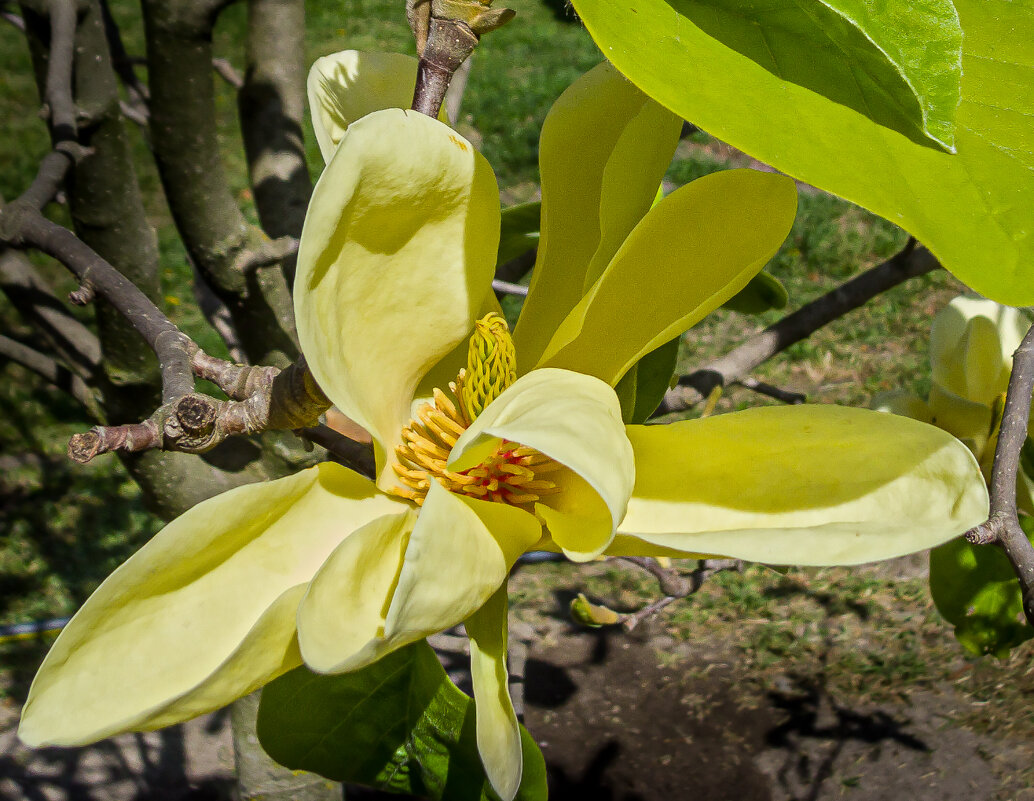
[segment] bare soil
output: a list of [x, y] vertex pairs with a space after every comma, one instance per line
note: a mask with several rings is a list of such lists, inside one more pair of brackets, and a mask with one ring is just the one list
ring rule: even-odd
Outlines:
[[[1030, 712], [1034, 691], [1029, 647], [1008, 664], [963, 659], [948, 630], [920, 609], [923, 562], [915, 558], [871, 569], [848, 587], [844, 572], [784, 577], [768, 572], [731, 576], [724, 586], [720, 580], [627, 633], [619, 627], [589, 630], [573, 626], [564, 610], [574, 591], [583, 588], [616, 608], [641, 606], [657, 589], [635, 569], [616, 571], [612, 563], [522, 570], [512, 584], [513, 679], [522, 686], [525, 721], [546, 755], [553, 801], [901, 801], [1034, 801], [1034, 746]], [[84, 749], [26, 749], [14, 737], [19, 687], [0, 708], [0, 801], [213, 801], [232, 797], [233, 761], [227, 714], [216, 714], [160, 732], [124, 736]], [[814, 647], [816, 626], [845, 631], [844, 646]], [[859, 673], [847, 657], [866, 655], [860, 665], [887, 664], [883, 672]], [[774, 626], [786, 636], [774, 661], [770, 633]], [[383, 794], [349, 790], [348, 799], [386, 799]], [[830, 605], [830, 586], [846, 593], [844, 603]], [[448, 650], [463, 646], [460, 638], [444, 637]], [[920, 678], [902, 679], [901, 664]], [[807, 616], [822, 613], [819, 624]]]

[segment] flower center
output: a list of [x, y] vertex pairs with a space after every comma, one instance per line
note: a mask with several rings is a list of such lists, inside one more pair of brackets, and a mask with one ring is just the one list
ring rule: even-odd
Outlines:
[[392, 494], [422, 504], [434, 479], [449, 491], [481, 499], [517, 505], [532, 504], [542, 497], [559, 491], [555, 483], [540, 476], [559, 470], [560, 465], [537, 450], [504, 440], [494, 454], [477, 466], [458, 472], [447, 469], [447, 462], [453, 446], [472, 421], [516, 379], [516, 356], [506, 322], [499, 314], [491, 313], [477, 322], [468, 349], [467, 365], [449, 385], [451, 397], [440, 389], [434, 388], [432, 402], [421, 405], [415, 418], [402, 430], [402, 444], [396, 447], [397, 463], [393, 466], [401, 485], [387, 490]]

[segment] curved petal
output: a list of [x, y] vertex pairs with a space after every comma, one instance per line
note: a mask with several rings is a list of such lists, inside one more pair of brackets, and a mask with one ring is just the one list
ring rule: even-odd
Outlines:
[[961, 297], [955, 299], [935, 316], [931, 329], [930, 350], [934, 382], [949, 392], [966, 400], [988, 405], [1007, 387], [1013, 355], [1031, 324], [1017, 309], [1006, 307], [989, 300]]
[[559, 367], [593, 375], [613, 386], [638, 359], [686, 330], [741, 290], [776, 252], [792, 227], [796, 209], [796, 190], [793, 181], [785, 176], [748, 170], [729, 170], [705, 176], [673, 192], [653, 208], [633, 230], [599, 279], [560, 324], [539, 361], [540, 366]]
[[225, 705], [300, 663], [295, 637], [295, 609], [306, 584], [339, 542], [370, 519], [408, 507], [378, 493], [370, 481], [338, 465], [326, 463], [283, 479], [236, 488], [199, 504], [169, 524], [102, 584], [67, 626], [50, 651], [33, 684], [23, 714], [20, 735], [29, 744], [83, 744], [127, 730], [150, 729], [187, 719]]
[[878, 393], [873, 397], [869, 407], [876, 411], [891, 413], [907, 417], [927, 423], [932, 423], [930, 406], [920, 398], [904, 390], [892, 390]]
[[491, 168], [472, 146], [444, 125], [419, 113], [391, 109], [375, 112], [352, 124], [315, 188], [301, 237], [295, 286], [295, 303], [299, 339], [312, 373], [334, 404], [373, 435], [381, 486], [391, 486], [394, 476], [385, 471], [409, 417], [411, 400], [422, 376], [467, 336], [490, 288], [499, 229], [498, 189]]
[[563, 370], [542, 368], [520, 378], [485, 409], [458, 440], [450, 455], [449, 468], [460, 471], [476, 466], [497, 449], [500, 440], [517, 442], [537, 450], [570, 469], [548, 476], [559, 483], [562, 492], [546, 497], [535, 509], [548, 523], [553, 538], [571, 558], [584, 560], [598, 555], [606, 547], [622, 517], [635, 479], [632, 449], [624, 432], [618, 400], [612, 389], [594, 377]]
[[941, 388], [939, 384], [933, 382], [928, 400], [928, 407], [930, 411], [930, 422], [964, 442], [980, 460], [984, 453], [990, 436], [993, 415], [991, 406], [972, 401]]
[[940, 429], [902, 417], [865, 410], [831, 406], [766, 407], [663, 426], [630, 426], [628, 431], [636, 456], [638, 481], [620, 530], [651, 543], [695, 553], [721, 554], [760, 562], [806, 565], [851, 564], [892, 557], [938, 545], [986, 519], [988, 504], [986, 487], [974, 457], [966, 447]]
[[539, 150], [542, 196], [541, 232], [537, 258], [528, 295], [513, 337], [519, 354], [518, 369], [527, 372], [537, 363], [554, 330], [605, 268], [630, 231], [650, 208], [678, 141], [682, 120], [650, 99], [605, 61], [572, 84], [553, 105], [543, 124]]
[[515, 561], [541, 537], [541, 525], [534, 516], [514, 506], [462, 497], [449, 492], [433, 482], [407, 546], [404, 561], [385, 621], [384, 637], [400, 644], [418, 639], [461, 622], [482, 606], [504, 582]]
[[297, 609], [298, 642], [303, 660], [313, 670], [324, 673], [345, 672], [373, 662], [389, 650], [383, 638], [386, 613], [402, 567], [406, 546], [416, 518], [413, 509], [397, 514], [380, 517], [354, 532], [336, 548], [312, 580]]
[[476, 724], [476, 737], [481, 758], [489, 782], [502, 801], [512, 801], [519, 788], [523, 770], [523, 758], [520, 729], [509, 692], [507, 667], [508, 609], [506, 585], [497, 590], [485, 605], [465, 622], [465, 626], [470, 642], [471, 674], [475, 702]]
[[389, 108], [410, 108], [414, 93], [418, 63], [415, 57], [397, 53], [365, 52], [346, 50], [317, 59], [310, 69], [307, 80], [307, 91], [314, 132], [324, 160], [329, 163], [346, 129], [351, 123], [372, 112]]

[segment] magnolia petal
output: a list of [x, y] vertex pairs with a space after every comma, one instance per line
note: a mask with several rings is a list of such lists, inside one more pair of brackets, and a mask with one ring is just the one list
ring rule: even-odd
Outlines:
[[324, 673], [347, 672], [372, 662], [397, 646], [383, 639], [386, 612], [402, 567], [406, 546], [415, 521], [415, 512], [408, 510], [399, 514], [382, 516], [355, 531], [336, 548], [312, 580], [297, 610], [298, 641], [304, 662], [313, 670]]
[[930, 350], [934, 382], [949, 392], [969, 401], [990, 405], [1007, 386], [1013, 355], [1031, 323], [1016, 309], [998, 304], [989, 300], [960, 297], [954, 299], [935, 316], [931, 329]]
[[[324, 162], [329, 162], [346, 129], [351, 123], [372, 112], [389, 108], [410, 108], [413, 98], [419, 60], [406, 54], [346, 50], [317, 59], [308, 73], [307, 90], [314, 131]], [[446, 121], [444, 107], [438, 118]]]
[[518, 369], [525, 373], [536, 364], [552, 333], [606, 266], [631, 230], [650, 208], [679, 138], [682, 120], [649, 98], [605, 61], [572, 84], [553, 105], [543, 124], [539, 147], [542, 194], [541, 232], [535, 268], [520, 319], [513, 335], [519, 356]]
[[636, 455], [637, 481], [621, 531], [650, 543], [694, 553], [718, 554], [767, 563], [808, 565], [851, 564], [893, 557], [937, 545], [987, 519], [987, 489], [971, 451], [941, 429], [902, 417], [865, 410], [831, 406], [765, 407], [664, 426], [629, 426], [628, 433]]
[[907, 417], [927, 423], [932, 423], [932, 415], [928, 404], [920, 398], [904, 390], [894, 390], [878, 393], [873, 397], [870, 406], [873, 410], [895, 414]]
[[301, 239], [295, 286], [295, 302], [299, 339], [314, 377], [338, 408], [369, 431], [374, 438], [380, 486], [387, 487], [395, 482], [389, 468], [402, 428], [409, 420], [410, 404], [421, 377], [468, 335], [490, 287], [499, 231], [498, 188], [489, 165], [467, 142], [444, 125], [419, 113], [390, 109], [369, 114], [350, 126], [313, 192]]
[[593, 377], [564, 370], [542, 368], [520, 378], [487, 407], [456, 442], [449, 460], [450, 469], [461, 471], [477, 465], [497, 449], [500, 440], [514, 441], [535, 449], [567, 467], [574, 474], [547, 474], [551, 480], [559, 481], [562, 492], [544, 497], [535, 510], [557, 527], [550, 526], [552, 536], [571, 558], [584, 560], [596, 556], [608, 545], [622, 516], [635, 479], [631, 449], [621, 419], [620, 407], [613, 389]]
[[933, 382], [928, 400], [931, 423], [945, 430], [965, 443], [973, 451], [979, 460], [986, 449], [991, 432], [992, 418], [992, 409], [989, 405], [972, 401], [941, 388], [939, 384]]
[[523, 770], [523, 758], [520, 729], [509, 691], [506, 659], [508, 634], [507, 616], [508, 606], [505, 584], [497, 590], [481, 609], [466, 621], [465, 626], [470, 641], [471, 675], [475, 702], [476, 724], [476, 737], [481, 758], [489, 782], [502, 801], [512, 801], [519, 788]]
[[224, 705], [300, 663], [295, 637], [295, 610], [305, 586], [334, 548], [357, 526], [407, 506], [379, 494], [370, 481], [338, 465], [326, 463], [280, 480], [238, 487], [199, 504], [169, 524], [100, 586], [57, 639], [36, 677], [23, 713], [20, 735], [28, 744], [86, 744], [123, 731], [149, 729], [187, 719]]
[[462, 497], [449, 492], [433, 481], [407, 545], [404, 560], [384, 625], [384, 637], [399, 644], [416, 640], [461, 622], [481, 607], [504, 582], [515, 561], [540, 538], [541, 526], [534, 516], [514, 506]]
[[593, 375], [613, 386], [639, 358], [680, 334], [741, 290], [777, 251], [792, 226], [796, 210], [796, 189], [792, 180], [784, 176], [750, 170], [729, 170], [705, 176], [673, 192], [649, 211], [624, 242], [599, 280], [563, 320], [543, 353], [538, 365], [563, 368]]

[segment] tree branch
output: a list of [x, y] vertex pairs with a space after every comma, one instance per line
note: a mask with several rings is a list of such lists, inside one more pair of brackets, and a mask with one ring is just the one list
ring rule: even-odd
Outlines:
[[444, 0], [406, 0], [407, 15], [417, 44], [418, 53], [420, 57], [412, 109], [432, 117], [437, 117], [454, 74], [474, 50], [482, 35], [501, 26], [514, 17], [514, 11], [504, 8], [490, 9], [490, 2], [448, 2]]
[[100, 369], [101, 351], [99, 340], [88, 328], [71, 315], [46, 285], [25, 257], [16, 251], [0, 247], [0, 291], [4, 292], [20, 315], [42, 335], [50, 349], [74, 372], [82, 378], [90, 377]]
[[1018, 516], [1016, 486], [1022, 448], [1028, 434], [1031, 398], [1034, 391], [1034, 326], [1027, 333], [1015, 354], [994, 459], [990, 484], [990, 515], [987, 521], [966, 533], [966, 539], [975, 544], [997, 543], [1002, 547], [1019, 579], [1025, 616], [1030, 624], [1034, 626], [1034, 548], [1021, 527]]
[[97, 400], [81, 377], [73, 373], [50, 357], [8, 337], [0, 335], [0, 359], [7, 359], [22, 366], [41, 377], [50, 384], [70, 394], [85, 408], [89, 410], [98, 408]]
[[293, 308], [287, 283], [279, 264], [245, 273], [238, 266], [248, 260], [245, 252], [257, 250], [268, 239], [263, 232], [247, 223], [226, 181], [219, 148], [213, 79], [211, 74], [213, 13], [221, 4], [201, 0], [143, 0], [151, 105], [151, 129], [156, 159], [172, 215], [192, 261], [229, 310], [248, 358], [255, 363], [287, 365], [299, 354], [294, 338]]
[[[303, 133], [306, 71], [304, 38], [305, 26], [304, 0], [248, 0], [248, 17], [245, 76], [238, 97], [239, 117], [256, 207], [263, 230], [274, 239], [300, 236], [312, 188], [305, 156]], [[292, 279], [296, 249], [278, 256]]]
[[696, 567], [688, 577], [683, 576], [675, 570], [663, 567], [657, 560], [649, 557], [626, 556], [619, 558], [638, 566], [650, 573], [657, 579], [664, 596], [636, 612], [623, 617], [622, 625], [626, 631], [632, 631], [642, 622], [674, 602], [698, 591], [712, 574], [726, 570], [739, 570], [741, 566], [740, 560], [732, 559], [700, 559]]
[[887, 261], [863, 273], [785, 317], [751, 338], [729, 353], [681, 378], [677, 387], [669, 391], [655, 416], [684, 410], [704, 400], [715, 387], [723, 387], [742, 378], [765, 361], [829, 323], [864, 304], [881, 293], [911, 278], [928, 273], [940, 266], [929, 251], [910, 240], [903, 250]]

